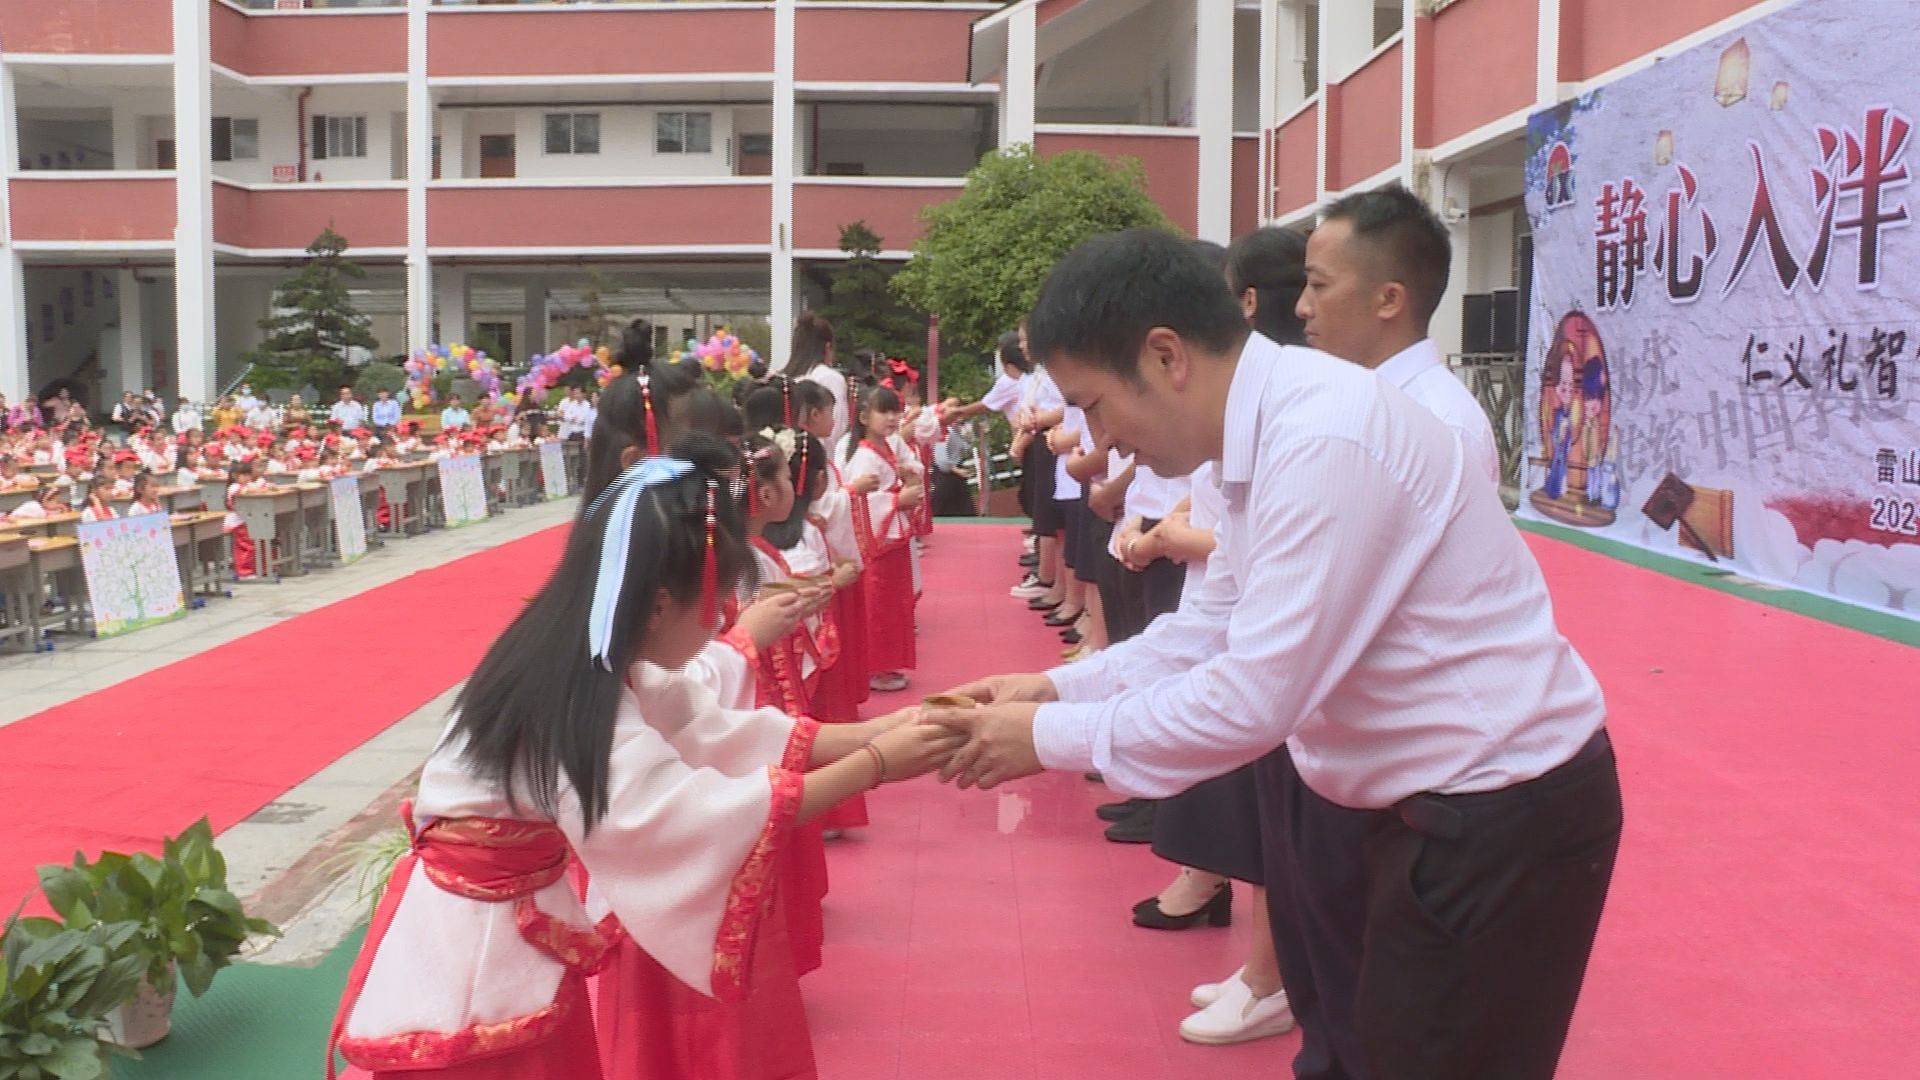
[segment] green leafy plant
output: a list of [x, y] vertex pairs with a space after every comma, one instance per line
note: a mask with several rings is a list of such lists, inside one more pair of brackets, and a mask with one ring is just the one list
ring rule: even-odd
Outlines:
[[127, 922], [95, 922], [83, 929], [65, 927], [50, 919], [21, 919], [14, 917], [0, 933], [0, 1080], [92, 1080], [108, 1076], [108, 1055], [139, 1056], [101, 1040], [107, 1015], [133, 995], [145, 969], [130, 945], [140, 928]]
[[[997, 335], [1014, 327], [1030, 309], [1049, 270], [1069, 249], [1093, 235], [1134, 227], [1175, 228], [1146, 192], [1144, 171], [1138, 159], [1111, 160], [1089, 152], [1071, 151], [1042, 157], [1023, 144], [985, 156], [970, 173], [960, 196], [922, 211], [925, 230], [908, 265], [891, 279], [892, 291], [916, 309], [940, 316], [942, 340], [957, 353], [990, 357]], [[952, 378], [943, 360], [942, 385]]]
[[400, 365], [385, 361], [372, 361], [362, 367], [354, 384], [355, 395], [364, 403], [376, 400], [378, 391], [385, 390], [398, 399], [406, 383], [406, 373]]
[[357, 901], [364, 906], [366, 917], [371, 918], [399, 860], [412, 850], [412, 839], [404, 828], [394, 828], [348, 844], [323, 864], [322, 871], [331, 875], [336, 882], [353, 882]]
[[107, 852], [91, 863], [77, 853], [72, 866], [44, 865], [38, 871], [43, 893], [69, 929], [83, 930], [100, 923], [131, 922], [138, 927], [131, 944], [148, 982], [159, 988], [170, 987], [174, 967], [193, 996], [204, 994], [218, 971], [228, 965], [251, 934], [276, 932], [268, 922], [246, 916], [238, 899], [227, 887], [227, 864], [215, 846], [209, 822], [203, 818], [177, 837], [164, 840], [162, 856]]

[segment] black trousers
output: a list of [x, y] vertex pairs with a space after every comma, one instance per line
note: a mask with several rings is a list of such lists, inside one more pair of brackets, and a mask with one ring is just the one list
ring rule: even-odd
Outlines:
[[1284, 750], [1262, 760], [1256, 768], [1266, 836], [1270, 918], [1283, 979], [1304, 1035], [1295, 1077], [1383, 1080], [1544, 1080], [1553, 1076], [1584, 975], [1617, 854], [1623, 812], [1611, 743], [1603, 730], [1569, 762], [1531, 781], [1479, 795], [1415, 796], [1389, 811], [1359, 811], [1333, 805], [1306, 788]]

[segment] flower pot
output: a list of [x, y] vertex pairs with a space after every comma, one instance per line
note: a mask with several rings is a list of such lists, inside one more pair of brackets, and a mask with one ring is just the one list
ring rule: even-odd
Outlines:
[[147, 980], [142, 980], [133, 998], [115, 1009], [107, 1018], [107, 1041], [131, 1049], [141, 1049], [156, 1044], [168, 1035], [177, 986], [173, 968], [169, 967], [164, 991]]

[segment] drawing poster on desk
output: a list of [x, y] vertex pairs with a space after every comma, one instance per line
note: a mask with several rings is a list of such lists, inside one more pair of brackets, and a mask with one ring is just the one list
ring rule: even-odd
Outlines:
[[446, 526], [457, 527], [485, 520], [488, 516], [483, 463], [479, 454], [445, 457], [438, 462]]
[[544, 497], [549, 500], [562, 499], [568, 495], [568, 482], [565, 461], [565, 445], [556, 441], [549, 441], [538, 446]]
[[184, 616], [186, 608], [170, 519], [166, 513], [153, 513], [127, 518], [78, 524], [77, 536], [97, 637], [106, 638]]
[[329, 481], [332, 514], [339, 556], [343, 564], [352, 563], [367, 553], [367, 543], [364, 516], [360, 493], [360, 481], [358, 476], [342, 476]]

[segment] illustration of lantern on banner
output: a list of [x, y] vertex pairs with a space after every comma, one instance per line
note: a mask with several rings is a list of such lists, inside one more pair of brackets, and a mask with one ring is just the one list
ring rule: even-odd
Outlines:
[[1666, 166], [1672, 163], [1674, 155], [1674, 135], [1670, 129], [1663, 129], [1658, 134], [1655, 141], [1653, 157], [1655, 165]]
[[1751, 68], [1751, 51], [1746, 39], [1742, 37], [1726, 48], [1720, 59], [1714, 89], [1715, 100], [1724, 107], [1729, 107], [1747, 98]]
[[1789, 84], [1784, 81], [1777, 81], [1772, 88], [1769, 101], [1769, 106], [1772, 111], [1782, 111], [1787, 107], [1789, 96]]

